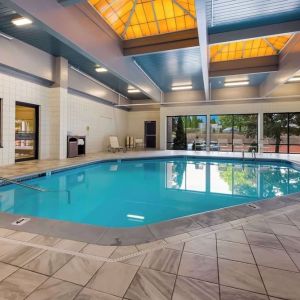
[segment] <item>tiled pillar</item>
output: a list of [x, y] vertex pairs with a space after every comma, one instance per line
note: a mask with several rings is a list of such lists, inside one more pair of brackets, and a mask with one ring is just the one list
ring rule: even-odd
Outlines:
[[261, 153], [263, 152], [263, 113], [259, 113], [258, 116], [258, 152]]
[[55, 83], [51, 89], [50, 101], [49, 105], [50, 130], [50, 142], [49, 146], [50, 150], [50, 157], [54, 159], [62, 159], [66, 158], [67, 152], [67, 118], [68, 82], [68, 61], [62, 57], [56, 58], [55, 75]]

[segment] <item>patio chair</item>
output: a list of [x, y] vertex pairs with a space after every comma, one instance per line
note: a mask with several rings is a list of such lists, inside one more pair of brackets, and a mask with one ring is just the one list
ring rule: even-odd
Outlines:
[[136, 138], [135, 141], [135, 148], [139, 148], [144, 149], [145, 147], [144, 140], [140, 138]]
[[126, 152], [126, 148], [121, 146], [120, 145], [118, 139], [118, 137], [114, 136], [110, 136], [109, 139], [109, 150], [113, 152], [114, 153], [118, 151], [121, 151]]

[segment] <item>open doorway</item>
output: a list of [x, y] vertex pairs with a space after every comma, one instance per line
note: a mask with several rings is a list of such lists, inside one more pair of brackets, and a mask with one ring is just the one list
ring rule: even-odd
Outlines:
[[16, 104], [15, 127], [15, 161], [22, 161], [27, 160], [38, 159], [38, 146], [39, 142], [38, 140], [39, 136], [38, 132], [39, 116], [39, 106], [25, 103], [17, 102]]
[[144, 126], [145, 134], [145, 147], [148, 148], [156, 148], [156, 121], [145, 121], [145, 128]]

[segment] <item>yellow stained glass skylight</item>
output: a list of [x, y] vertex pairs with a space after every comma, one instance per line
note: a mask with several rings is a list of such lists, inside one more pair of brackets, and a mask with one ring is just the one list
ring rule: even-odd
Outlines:
[[131, 39], [155, 35], [196, 28], [197, 24], [195, 14], [195, 9], [194, 0], [89, 0], [89, 2], [112, 28], [122, 39]]
[[286, 35], [274, 36], [270, 37], [251, 39], [242, 41], [238, 41], [214, 45], [210, 46], [210, 62], [218, 62], [249, 58], [266, 56], [275, 55], [279, 53], [284, 47], [289, 40], [292, 35], [288, 34]]

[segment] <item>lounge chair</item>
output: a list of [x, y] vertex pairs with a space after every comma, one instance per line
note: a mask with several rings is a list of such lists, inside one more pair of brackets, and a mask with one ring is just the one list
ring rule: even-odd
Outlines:
[[143, 139], [137, 138], [135, 140], [135, 148], [139, 148], [144, 149], [145, 147]]
[[109, 139], [109, 150], [113, 152], [114, 153], [118, 151], [121, 151], [126, 152], [126, 148], [125, 148], [121, 146], [120, 145], [118, 139], [118, 137], [114, 136], [110, 136]]

